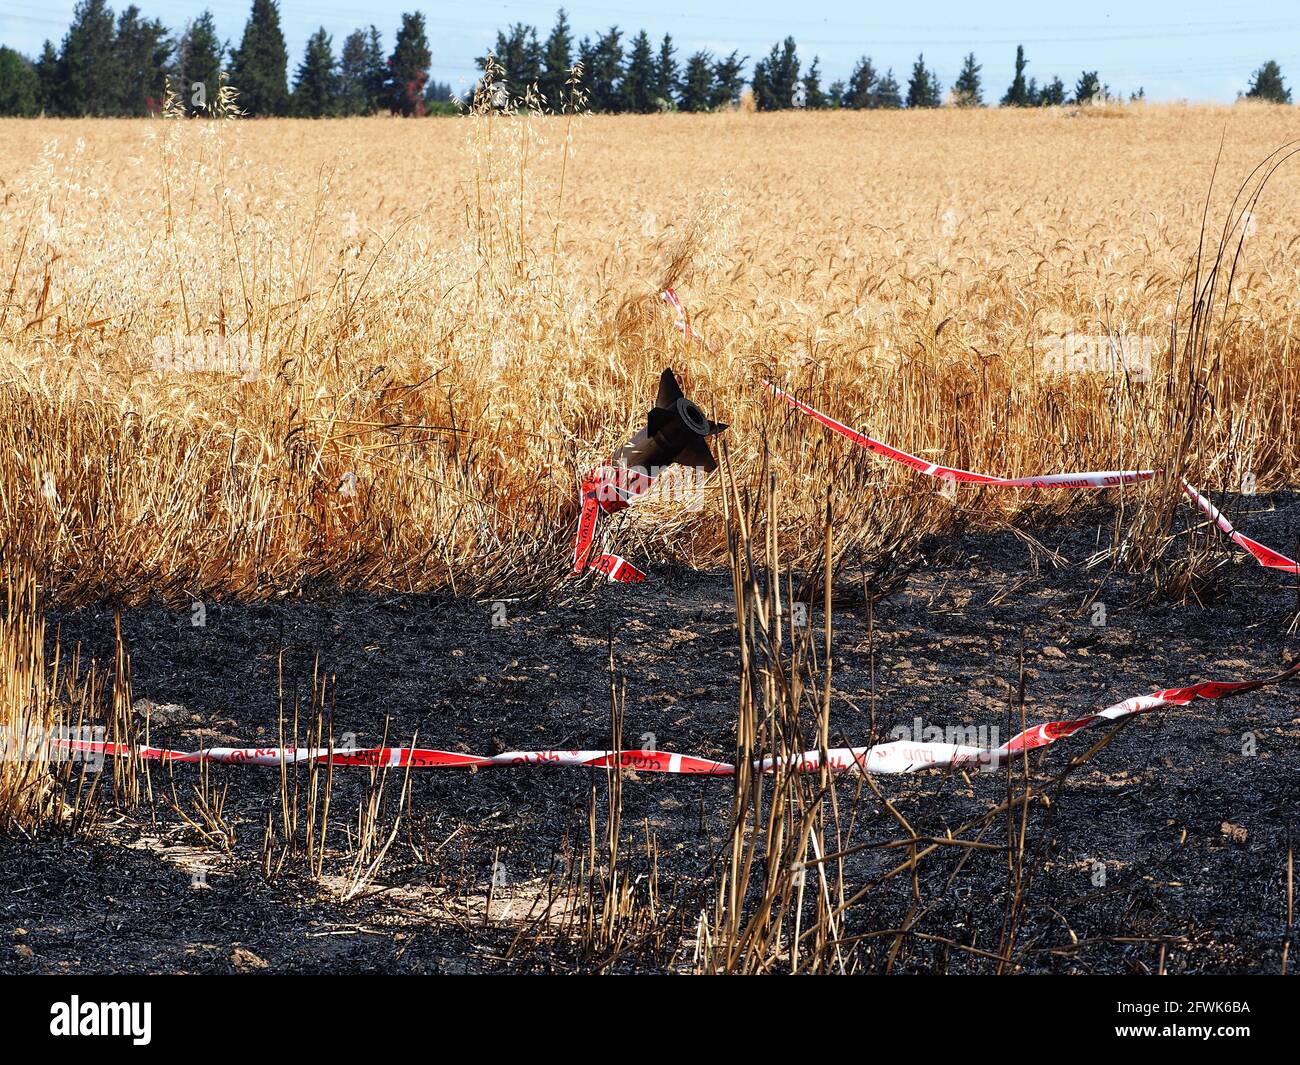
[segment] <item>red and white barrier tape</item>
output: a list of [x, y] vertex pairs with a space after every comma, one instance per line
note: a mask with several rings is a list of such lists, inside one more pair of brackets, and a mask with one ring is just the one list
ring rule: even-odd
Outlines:
[[590, 768], [622, 767], [662, 773], [728, 775], [735, 771], [730, 764], [684, 755], [647, 750], [608, 751], [584, 750], [553, 751], [549, 750], [509, 751], [491, 757], [419, 747], [382, 747], [350, 749], [257, 747], [253, 748], [214, 747], [192, 752], [147, 746], [136, 748], [126, 745], [86, 740], [50, 739], [50, 746], [56, 749], [73, 753], [120, 757], [133, 756], [143, 760], [170, 763], [206, 763], [269, 766], [312, 763], [347, 767], [420, 768], [482, 768], [549, 765]]
[[605, 553], [591, 556], [600, 516], [624, 509], [654, 482], [647, 474], [616, 467], [603, 466], [593, 471], [583, 480], [581, 488], [582, 506], [575, 545], [573, 571], [577, 575], [589, 569], [605, 574], [610, 581], [621, 583], [642, 583], [646, 578], [646, 574], [621, 556]]
[[[1042, 475], [1022, 478], [1005, 478], [939, 466], [892, 447], [850, 428], [765, 380], [766, 387], [796, 409], [868, 450], [909, 467], [925, 475], [957, 482], [997, 487], [1036, 488], [1101, 488], [1150, 480], [1159, 470], [1091, 471]], [[1216, 526], [1250, 554], [1262, 566], [1300, 574], [1300, 563], [1240, 533], [1214, 505], [1184, 480], [1181, 484], [1183, 491], [1215, 522]]]
[[669, 287], [662, 291], [661, 297], [675, 312], [674, 326], [680, 331], [686, 340], [702, 340], [692, 328], [689, 322], [689, 317], [682, 302], [673, 289]]
[[765, 386], [796, 409], [868, 450], [909, 467], [922, 474], [956, 482], [1001, 487], [1032, 488], [1102, 488], [1149, 480], [1159, 471], [1149, 470], [1090, 471], [1040, 475], [1018, 478], [1007, 478], [940, 466], [890, 446], [846, 426], [765, 380]]
[[1206, 498], [1184, 480], [1181, 483], [1183, 492], [1212, 520], [1221, 531], [1251, 555], [1262, 567], [1300, 574], [1300, 563], [1236, 531], [1230, 521]]
[[[737, 768], [730, 763], [664, 751], [640, 749], [619, 751], [570, 750], [508, 751], [492, 757], [416, 747], [381, 747], [344, 750], [321, 748], [245, 748], [215, 747], [195, 752], [145, 746], [139, 748], [89, 740], [53, 739], [50, 746], [62, 751], [87, 755], [128, 756], [164, 763], [208, 763], [271, 766], [308, 763], [397, 768], [489, 768], [523, 766], [555, 766], [589, 768], [621, 767], [647, 772], [688, 775], [733, 776]], [[1031, 727], [996, 748], [927, 741], [897, 740], [868, 747], [829, 749], [827, 766], [837, 772], [860, 770], [875, 774], [903, 774], [925, 769], [978, 767], [991, 770], [1006, 764], [1012, 755], [1045, 747], [1092, 726], [1168, 706], [1186, 705], [1197, 699], [1217, 700], [1281, 682], [1300, 674], [1300, 661], [1281, 673], [1261, 680], [1241, 682], [1207, 682], [1136, 696], [1085, 717], [1047, 722]], [[812, 750], [798, 756], [792, 767], [800, 773], [820, 770], [820, 751]], [[766, 758], [755, 763], [755, 770], [769, 773], [784, 763], [784, 759]]]
[[831, 764], [837, 769], [848, 768], [855, 760], [871, 773], [882, 774], [906, 773], [925, 768], [971, 767], [996, 768], [1009, 760], [1010, 756], [1047, 746], [1092, 726], [1167, 706], [1187, 705], [1197, 699], [1216, 700], [1287, 680], [1300, 673], [1300, 661], [1281, 673], [1261, 680], [1242, 682], [1205, 682], [1133, 697], [1082, 718], [1046, 722], [1026, 729], [995, 749], [948, 743], [898, 740], [864, 749], [842, 749], [830, 752]]

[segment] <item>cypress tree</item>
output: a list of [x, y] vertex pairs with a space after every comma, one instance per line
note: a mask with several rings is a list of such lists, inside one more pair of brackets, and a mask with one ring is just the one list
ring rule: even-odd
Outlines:
[[566, 97], [566, 84], [573, 65], [573, 39], [565, 10], [561, 7], [558, 11], [556, 21], [545, 43], [543, 54], [543, 67], [539, 83], [540, 90], [550, 110], [558, 113], [562, 111]]
[[588, 103], [592, 110], [604, 112], [616, 112], [621, 110], [622, 99], [620, 89], [624, 71], [620, 29], [614, 25], [593, 44], [584, 39], [580, 51], [584, 56], [584, 75], [588, 91]]
[[975, 60], [973, 51], [965, 57], [962, 69], [954, 84], [954, 94], [957, 107], [978, 107], [983, 106], [980, 72], [982, 68]]
[[788, 36], [782, 43], [774, 45], [766, 58], [756, 63], [751, 83], [756, 107], [764, 111], [785, 109], [795, 106], [797, 91], [801, 88], [800, 69], [795, 40]]
[[339, 83], [331, 37], [322, 26], [307, 42], [303, 60], [298, 67], [293, 95], [293, 111], [299, 116], [317, 118], [337, 115], [339, 105]]
[[715, 109], [733, 106], [738, 102], [744, 87], [744, 68], [749, 56], [741, 56], [734, 49], [727, 57], [717, 60], [713, 65], [713, 83], [710, 99], [710, 106]]
[[187, 26], [176, 49], [175, 68], [179, 83], [178, 89], [182, 104], [191, 115], [202, 113], [215, 100], [220, 84], [220, 73], [226, 46], [218, 39], [214, 18], [210, 11], [206, 10]]
[[239, 48], [232, 55], [232, 83], [238, 89], [240, 106], [248, 115], [273, 116], [286, 115], [289, 110], [287, 79], [288, 58], [276, 0], [254, 0]]
[[366, 61], [367, 39], [365, 30], [358, 29], [351, 32], [345, 39], [340, 55], [338, 70], [338, 114], [345, 117], [357, 116], [371, 113], [366, 81]]
[[1074, 100], [1078, 104], [1089, 103], [1103, 93], [1097, 71], [1083, 71], [1076, 85]]
[[941, 103], [941, 86], [935, 74], [925, 66], [922, 53], [914, 64], [907, 92], [907, 107], [912, 108], [938, 108]]
[[41, 111], [53, 114], [58, 114], [61, 71], [58, 53], [52, 41], [47, 39], [44, 43], [42, 53], [34, 65], [38, 83], [38, 104]]
[[1029, 91], [1025, 76], [1025, 72], [1027, 65], [1023, 45], [1018, 45], [1017, 48], [1013, 81], [1001, 100], [1001, 106], [1029, 107], [1031, 103]]
[[809, 109], [824, 109], [827, 105], [827, 99], [820, 82], [819, 57], [815, 56], [813, 61], [804, 77], [802, 82], [804, 102], [803, 106]]
[[119, 96], [120, 78], [117, 71], [114, 44], [114, 19], [112, 11], [103, 0], [79, 0], [59, 57], [59, 83], [56, 92], [56, 111], [65, 116], [93, 115], [98, 116], [114, 114]]
[[166, 78], [173, 47], [166, 27], [157, 19], [142, 19], [138, 7], [131, 5], [119, 15], [115, 41], [117, 88], [116, 113], [128, 116], [142, 116], [157, 110], [164, 95]]
[[1066, 87], [1060, 76], [1056, 76], [1037, 93], [1035, 103], [1041, 106], [1060, 106], [1066, 102]]
[[876, 106], [875, 97], [878, 80], [878, 75], [869, 56], [862, 56], [854, 67], [844, 94], [844, 106], [855, 109], [861, 109]]
[[689, 56], [681, 82], [679, 104], [681, 110], [687, 112], [700, 112], [708, 110], [711, 106], [714, 83], [712, 56], [706, 51], [698, 51]]
[[767, 110], [776, 105], [772, 96], [767, 58], [755, 61], [750, 84], [751, 92], [755, 107], [759, 110]]
[[874, 107], [885, 109], [900, 109], [903, 105], [900, 86], [893, 73], [892, 68], [889, 68], [885, 76], [878, 84], [874, 97]]
[[384, 53], [381, 34], [376, 27], [372, 24], [369, 30], [365, 59], [367, 90], [369, 94], [369, 113], [376, 113], [387, 104], [388, 63]]
[[654, 85], [653, 94], [658, 108], [665, 109], [672, 106], [678, 83], [678, 69], [673, 42], [670, 35], [664, 34], [654, 66]]
[[393, 53], [389, 60], [389, 70], [387, 83], [388, 105], [392, 113], [410, 117], [423, 117], [425, 113], [423, 92], [432, 58], [425, 30], [424, 16], [418, 12], [402, 14], [402, 25], [397, 36]]
[[658, 109], [655, 100], [656, 79], [654, 55], [648, 34], [642, 29], [633, 39], [622, 84], [622, 110], [638, 113], [649, 113]]
[[[534, 85], [539, 85], [543, 71], [543, 52], [534, 27], [517, 23], [506, 33], [498, 32], [493, 57], [497, 65], [501, 67], [503, 72], [500, 77], [511, 98], [517, 103], [523, 102]], [[481, 71], [486, 69], [488, 60], [485, 56], [476, 61]]]

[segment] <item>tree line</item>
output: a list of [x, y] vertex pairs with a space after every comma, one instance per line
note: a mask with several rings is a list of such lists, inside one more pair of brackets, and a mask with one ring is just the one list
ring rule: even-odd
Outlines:
[[[968, 53], [948, 95], [937, 75], [919, 54], [903, 87], [890, 67], [881, 73], [868, 55], [858, 59], [849, 77], [825, 85], [818, 55], [805, 68], [794, 37], [785, 38], [754, 63], [748, 81], [743, 75], [750, 58], [733, 51], [723, 58], [698, 50], [680, 63], [672, 36], [666, 34], [656, 46], [642, 29], [625, 44], [622, 30], [616, 25], [592, 38], [584, 37], [576, 46], [563, 8], [544, 43], [535, 26], [518, 23], [498, 33], [490, 58], [477, 61], [481, 71], [491, 70], [495, 86], [504, 87], [516, 106], [538, 97], [547, 106], [561, 99], [572, 60], [580, 61], [587, 108], [599, 112], [710, 111], [735, 104], [748, 86], [757, 110], [936, 108], [946, 103], [960, 107], [985, 106], [982, 66]], [[1001, 106], [1032, 107], [1105, 102], [1116, 98], [1094, 70], [1081, 72], [1072, 92], [1058, 75], [1042, 83], [1026, 75], [1028, 63], [1023, 46], [1017, 46], [1014, 78], [998, 102]], [[1281, 103], [1292, 101], [1277, 63], [1270, 60], [1255, 72], [1243, 96]], [[1141, 87], [1129, 99], [1145, 98]]]
[[33, 60], [0, 45], [0, 115], [132, 117], [159, 113], [170, 97], [174, 106], [190, 114], [209, 113], [215, 106], [224, 75], [237, 90], [236, 107], [249, 115], [318, 117], [364, 115], [385, 111], [410, 116], [441, 109], [454, 111], [450, 87], [428, 81], [432, 58], [422, 13], [403, 14], [392, 53], [385, 54], [376, 26], [353, 30], [336, 58], [331, 36], [322, 28], [310, 37], [290, 88], [287, 50], [276, 0], [254, 0], [239, 44], [221, 40], [211, 11], [205, 10], [174, 36], [160, 20], [145, 18], [134, 4], [115, 16], [105, 0], [78, 0], [70, 26], [59, 47], [47, 40], [40, 56]]
[[[322, 28], [310, 37], [290, 85], [288, 54], [276, 0], [254, 0], [239, 45], [220, 40], [212, 14], [206, 10], [176, 35], [132, 5], [116, 16], [105, 0], [79, 0], [61, 47], [48, 40], [35, 60], [0, 45], [0, 115], [137, 116], [158, 113], [167, 102], [190, 114], [210, 113], [225, 76], [238, 90], [237, 107], [248, 115], [320, 117], [367, 115], [384, 111], [405, 116], [456, 112], [461, 104], [449, 85], [430, 80], [431, 53], [422, 13], [403, 14], [392, 52], [386, 55], [376, 26], [353, 30], [335, 55], [332, 37]], [[576, 41], [564, 9], [543, 41], [535, 26], [519, 23], [497, 32], [494, 48], [477, 63], [483, 75], [468, 97], [490, 87], [492, 104], [558, 111], [580, 102], [588, 110], [607, 113], [704, 112], [735, 106], [748, 87], [757, 110], [973, 107], [985, 106], [982, 67], [971, 52], [946, 96], [939, 78], [919, 54], [903, 87], [890, 67], [881, 73], [868, 55], [859, 58], [848, 77], [824, 85], [819, 56], [804, 66], [793, 36], [780, 41], [745, 74], [750, 58], [734, 50], [724, 57], [701, 49], [680, 60], [671, 34], [655, 44], [643, 29], [626, 40], [619, 26]], [[1096, 71], [1083, 70], [1071, 91], [1058, 75], [1040, 83], [1026, 72], [1029, 64], [1022, 45], [1016, 51], [1014, 78], [998, 101], [1001, 106], [1034, 107], [1109, 101], [1115, 99]], [[1280, 103], [1292, 102], [1279, 65], [1271, 59], [1255, 71], [1243, 96]]]

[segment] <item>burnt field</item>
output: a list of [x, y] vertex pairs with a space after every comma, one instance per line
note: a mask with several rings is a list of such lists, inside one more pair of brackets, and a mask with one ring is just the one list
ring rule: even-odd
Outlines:
[[[107, 762], [98, 786], [65, 782], [97, 816], [83, 832], [49, 830], [0, 842], [3, 972], [442, 971], [692, 971], [703, 967], [733, 844], [733, 780], [537, 766], [480, 770], [398, 770], [150, 766], [133, 802]], [[1110, 744], [1082, 759], [1110, 727], [1083, 732], [1001, 772], [837, 778], [824, 840], [838, 852], [829, 888], [811, 868], [792, 890], [835, 891], [823, 952], [847, 972], [1279, 972], [1288, 940], [1288, 864], [1300, 788], [1300, 698], [1285, 685], [1225, 700], [1157, 711], [1120, 723]], [[120, 613], [135, 722], [156, 746], [277, 745], [307, 740], [317, 707], [336, 743], [409, 743], [467, 752], [611, 747], [611, 688], [626, 747], [651, 747], [736, 762], [741, 650], [731, 574], [656, 567], [646, 586], [585, 585], [526, 602], [357, 594], [259, 605], [212, 601], [200, 627], [187, 609], [135, 608]], [[927, 541], [910, 571], [869, 576], [844, 563], [834, 584], [829, 745], [858, 746], [890, 738], [896, 728], [968, 726], [1005, 741], [1025, 721], [1073, 717], [1160, 687], [1268, 676], [1299, 652], [1295, 582], [1221, 549], [1186, 602], [1152, 597], [1144, 576], [1086, 562], [1109, 543], [1109, 513], [1077, 508], [1067, 516]], [[115, 658], [113, 610], [49, 610], [45, 638], [103, 664]], [[1300, 497], [1281, 493], [1238, 502], [1243, 526], [1268, 544], [1291, 545], [1300, 534]], [[790, 915], [769, 969], [799, 968], [798, 931]], [[823, 605], [815, 595], [803, 620], [818, 644], [809, 673], [822, 676]], [[760, 845], [746, 891], [759, 898], [770, 871]], [[1036, 800], [998, 807], [1057, 778], [1077, 756], [1082, 761]], [[967, 844], [942, 844], [900, 874], [908, 856], [949, 833]]]

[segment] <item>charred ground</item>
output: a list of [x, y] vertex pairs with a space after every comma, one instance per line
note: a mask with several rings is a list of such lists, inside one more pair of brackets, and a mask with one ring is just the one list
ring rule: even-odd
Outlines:
[[[408, 812], [385, 861], [361, 895], [344, 903], [349, 829], [371, 785], [364, 769], [334, 772], [330, 857], [319, 881], [293, 855], [268, 879], [262, 862], [265, 825], [282, 804], [278, 770], [212, 767], [236, 839], [229, 853], [202, 842], [164, 798], [173, 788], [185, 810], [197, 768], [152, 769], [153, 804], [105, 816], [89, 835], [0, 842], [5, 972], [577, 970], [596, 964], [558, 931], [538, 935], [526, 918], [556, 868], [584, 846], [590, 803], [605, 811], [605, 772], [542, 768], [414, 773]], [[490, 754], [509, 749], [607, 748], [610, 744], [610, 650], [625, 698], [623, 743], [733, 759], [738, 655], [729, 575], [669, 571], [657, 566], [654, 583], [638, 588], [598, 587], [570, 602], [478, 604], [409, 596], [350, 596], [267, 605], [207, 604], [206, 625], [193, 627], [189, 611], [146, 609], [122, 613], [137, 709], [150, 705], [151, 742], [171, 746], [279, 744], [282, 713], [310, 702], [313, 669], [333, 675], [333, 732], [367, 746], [388, 740]], [[1267, 676], [1297, 652], [1295, 583], [1228, 555], [1200, 603], [1146, 602], [1143, 578], [1082, 564], [1106, 539], [1107, 515], [1073, 513], [1068, 522], [1012, 530], [931, 544], [924, 563], [874, 603], [872, 628], [859, 583], [847, 573], [836, 608], [832, 744], [860, 745], [898, 725], [986, 725], [1008, 735], [1023, 642], [1028, 720], [1075, 716], [1145, 691], [1200, 680]], [[1031, 873], [1016, 941], [1016, 968], [1029, 971], [1278, 972], [1287, 929], [1286, 865], [1300, 789], [1300, 695], [1293, 686], [1138, 718], [1029, 818], [1025, 862]], [[631, 944], [612, 969], [687, 967], [691, 923], [712, 897], [712, 860], [728, 834], [729, 781], [645, 775], [624, 780], [622, 820], [632, 867], [648, 873], [643, 840], [656, 837], [662, 908], [681, 928], [675, 949]], [[924, 936], [996, 951], [1010, 903], [1006, 851], [976, 852], [956, 874], [958, 855], [938, 855], [921, 867], [919, 915], [906, 875], [879, 886], [849, 915], [846, 936], [911, 926], [892, 968], [909, 971], [987, 971], [997, 963]], [[1006, 798], [1006, 776], [925, 773], [877, 781], [918, 833], [940, 835]], [[49, 635], [103, 662], [114, 653], [111, 608], [50, 614]], [[1256, 499], [1245, 524], [1253, 536], [1281, 547], [1300, 536], [1300, 497]], [[897, 839], [898, 826], [869, 791], [858, 801], [853, 843]], [[1101, 733], [1091, 732], [1037, 754], [1030, 769], [1044, 780]], [[868, 884], [905, 852], [864, 849], [847, 864], [853, 883]], [[883, 969], [895, 936], [862, 940], [861, 966]], [[391, 825], [402, 778], [388, 781], [384, 826]], [[857, 788], [841, 782], [841, 803], [850, 808]], [[1001, 820], [982, 838], [1005, 844]], [[494, 869], [493, 910], [483, 914]]]

